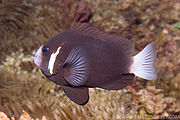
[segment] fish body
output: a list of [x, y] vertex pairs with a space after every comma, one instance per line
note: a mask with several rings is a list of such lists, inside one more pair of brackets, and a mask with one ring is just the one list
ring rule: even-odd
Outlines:
[[66, 31], [55, 36], [46, 43], [39, 48], [35, 56], [34, 61], [35, 63], [46, 77], [55, 83], [61, 86], [64, 91], [69, 98], [76, 103], [83, 105], [87, 103], [89, 99], [88, 88], [94, 88], [96, 87], [111, 90], [117, 90], [122, 89], [129, 84], [136, 74], [140, 77], [143, 76], [143, 78], [151, 80], [157, 77], [154, 66], [155, 57], [156, 57], [154, 49], [152, 42], [147, 46], [145, 50], [133, 57], [132, 54], [134, 51], [134, 46], [133, 41], [122, 37], [119, 35], [113, 35], [100, 30], [89, 24], [85, 23], [78, 23], [73, 27]]

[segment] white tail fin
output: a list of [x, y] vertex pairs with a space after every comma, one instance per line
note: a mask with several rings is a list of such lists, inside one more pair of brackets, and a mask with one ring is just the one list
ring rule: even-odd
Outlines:
[[143, 50], [133, 57], [133, 63], [131, 67], [130, 72], [135, 74], [136, 76], [149, 80], [154, 80], [158, 77], [157, 76], [154, 64], [156, 58], [156, 54], [153, 43], [151, 43], [147, 45]]

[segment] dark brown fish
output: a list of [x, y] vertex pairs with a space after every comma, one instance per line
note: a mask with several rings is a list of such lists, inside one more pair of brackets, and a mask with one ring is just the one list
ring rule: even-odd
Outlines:
[[141, 52], [134, 56], [131, 55], [134, 51], [134, 46], [133, 41], [122, 37], [120, 35], [110, 34], [100, 30], [87, 23], [78, 23], [73, 27], [66, 31], [57, 35], [51, 39], [46, 43], [40, 47], [35, 56], [34, 61], [46, 77], [55, 83], [61, 86], [67, 96], [73, 101], [78, 104], [84, 105], [88, 102], [89, 98], [88, 88], [94, 88], [96, 87], [111, 90], [117, 90], [125, 88], [131, 81], [135, 75], [148, 80], [153, 80], [157, 77], [154, 66], [154, 62], [156, 57], [156, 54], [152, 43], [146, 46]]

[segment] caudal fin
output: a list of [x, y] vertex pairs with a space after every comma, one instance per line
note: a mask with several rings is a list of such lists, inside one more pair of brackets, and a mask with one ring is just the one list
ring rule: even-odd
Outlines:
[[158, 77], [157, 76], [154, 64], [155, 63], [156, 55], [155, 49], [153, 43], [151, 43], [147, 45], [143, 50], [133, 57], [133, 63], [130, 70], [130, 73], [134, 73], [136, 76], [149, 80], [154, 80]]

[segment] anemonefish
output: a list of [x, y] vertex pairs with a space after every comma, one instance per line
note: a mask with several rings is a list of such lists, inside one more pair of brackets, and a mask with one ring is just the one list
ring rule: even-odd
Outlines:
[[57, 35], [52, 38], [39, 48], [34, 58], [34, 62], [46, 77], [53, 82], [61, 86], [66, 95], [74, 102], [78, 104], [83, 105], [87, 103], [89, 99], [89, 95], [88, 88], [96, 88], [96, 87], [109, 90], [117, 90], [125, 88], [134, 78], [136, 76], [149, 80], [156, 80], [157, 76], [154, 64], [156, 58], [156, 54], [155, 49], [153, 43], [148, 44], [143, 50], [134, 56], [132, 55], [134, 51], [134, 46], [133, 41], [123, 37], [117, 34], [113, 34], [107, 33], [87, 23], [78, 23], [66, 31], [61, 33]]

